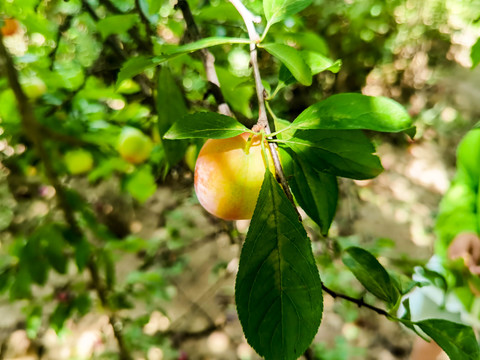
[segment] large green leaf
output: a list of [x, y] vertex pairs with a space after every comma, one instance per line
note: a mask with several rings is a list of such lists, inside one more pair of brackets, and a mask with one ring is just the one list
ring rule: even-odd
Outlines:
[[312, 81], [312, 73], [309, 67], [299, 52], [294, 48], [287, 45], [276, 43], [270, 43], [261, 45], [265, 50], [278, 59], [282, 62], [296, 79], [302, 84], [307, 86], [311, 85]]
[[461, 360], [476, 360], [480, 358], [480, 353], [479, 346], [474, 333], [470, 327], [460, 324], [441, 319], [430, 319], [415, 323], [428, 335], [446, 352], [450, 359]]
[[231, 117], [212, 112], [200, 112], [198, 113], [190, 114], [175, 122], [172, 127], [168, 130], [164, 136], [165, 139], [178, 139], [201, 138], [208, 138], [219, 139], [232, 137], [240, 134], [244, 132], [252, 132], [249, 129], [235, 119]]
[[345, 253], [342, 259], [344, 263], [367, 290], [380, 299], [387, 302], [391, 306], [395, 306], [399, 298], [399, 293], [386, 270], [370, 252], [358, 247], [350, 247], [345, 250]]
[[338, 186], [336, 176], [318, 171], [311, 167], [295, 154], [292, 150], [280, 148], [280, 153], [285, 174], [292, 189], [294, 195], [299, 204], [310, 217], [320, 226], [323, 235], [327, 235], [330, 226], [336, 211], [338, 196]]
[[288, 17], [294, 14], [299, 12], [304, 9], [312, 3], [312, 0], [263, 0], [263, 6], [265, 15], [268, 22], [267, 27], [269, 27], [275, 23], [279, 22]]
[[383, 168], [378, 157], [374, 155], [375, 149], [369, 139], [359, 130], [299, 130], [295, 132], [293, 137], [277, 140], [281, 145], [290, 147], [306, 165], [317, 171], [323, 172], [349, 178], [360, 179], [366, 179], [375, 177], [383, 171]]
[[130, 59], [124, 63], [117, 77], [116, 86], [118, 87], [121, 82], [125, 80], [141, 73], [147, 69], [160, 64], [175, 57], [186, 53], [190, 53], [201, 49], [218, 45], [229, 44], [248, 44], [250, 41], [244, 38], [214, 37], [209, 37], [190, 43], [184, 45], [165, 48], [165, 52], [158, 56], [154, 56], [150, 57], [142, 56]]
[[398, 132], [411, 129], [412, 125], [412, 121], [406, 110], [399, 104], [393, 100], [383, 97], [374, 97], [353, 93], [345, 93], [332, 96], [309, 107], [300, 114], [292, 124], [292, 127], [299, 129], [366, 129], [387, 132]]
[[[158, 117], [158, 126], [160, 135], [163, 137], [168, 130], [176, 120], [180, 119], [187, 114], [187, 107], [181, 90], [178, 86], [168, 67], [164, 65], [160, 70], [158, 78], [156, 101], [156, 105]], [[183, 157], [188, 145], [186, 141], [170, 140], [164, 139], [162, 143], [168, 163], [170, 167], [176, 165]]]
[[318, 329], [322, 316], [323, 302], [321, 282], [312, 252], [311, 244], [303, 227], [299, 221], [294, 208], [271, 173], [267, 170], [244, 246], [241, 254], [235, 294], [238, 314], [248, 342], [257, 352], [267, 360], [295, 360], [307, 349]]
[[475, 68], [480, 62], [480, 38], [478, 38], [476, 43], [472, 46], [471, 51], [472, 68]]

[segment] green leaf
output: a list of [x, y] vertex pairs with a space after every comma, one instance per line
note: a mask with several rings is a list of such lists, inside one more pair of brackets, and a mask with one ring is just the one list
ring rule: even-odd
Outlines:
[[143, 203], [154, 194], [157, 188], [154, 177], [151, 172], [151, 168], [148, 166], [144, 166], [133, 173], [126, 181], [125, 188], [135, 199], [141, 203]]
[[236, 76], [226, 69], [216, 65], [215, 66], [220, 84], [220, 87], [227, 103], [235, 110], [240, 112], [249, 119], [253, 117], [250, 100], [255, 91], [251, 83], [246, 83], [246, 80], [250, 80], [250, 78]]
[[325, 56], [320, 53], [312, 51], [303, 51], [301, 54], [307, 64], [310, 68], [313, 75], [314, 75], [327, 70], [331, 71], [333, 73], [337, 73], [340, 69], [342, 64], [342, 60], [333, 60]]
[[45, 255], [53, 269], [55, 269], [58, 273], [63, 274], [66, 272], [67, 266], [67, 257], [63, 250], [67, 245], [61, 233], [54, 227], [49, 227], [47, 232], [43, 234], [45, 242]]
[[308, 86], [312, 84], [312, 74], [310, 69], [301, 55], [296, 49], [287, 45], [276, 43], [270, 43], [261, 45], [265, 50], [278, 59], [282, 62], [296, 79], [303, 85]]
[[[301, 54], [305, 61], [308, 66], [310, 67], [312, 75], [315, 75], [321, 72], [328, 70], [334, 73], [339, 72], [342, 62], [341, 60], [332, 60], [317, 52], [311, 51], [302, 51]], [[286, 67], [285, 65], [282, 65], [279, 72], [279, 82], [276, 89], [275, 88], [275, 93], [286, 86], [293, 84], [295, 81], [295, 79], [291, 73]]]
[[30, 276], [29, 271], [26, 267], [22, 266], [18, 268], [18, 269], [13, 282], [10, 289], [10, 296], [12, 300], [30, 298], [32, 295], [31, 290], [32, 280]]
[[263, 3], [264, 12], [267, 20], [268, 21], [267, 28], [276, 23], [281, 21], [289, 16], [293, 15], [299, 12], [304, 9], [312, 3], [312, 0], [264, 0]]
[[399, 132], [412, 128], [412, 121], [406, 110], [398, 103], [390, 99], [383, 97], [374, 97], [353, 93], [345, 93], [332, 96], [309, 107], [300, 114], [292, 124], [292, 127], [299, 129], [365, 129], [386, 132]]
[[157, 65], [156, 58], [154, 57], [141, 56], [137, 56], [129, 59], [123, 64], [121, 69], [118, 75], [116, 83], [117, 89], [123, 81], [131, 78], [141, 73], [147, 69], [151, 68]]
[[[181, 90], [177, 84], [168, 67], [163, 66], [159, 73], [157, 89], [156, 104], [158, 119], [158, 125], [160, 136], [163, 137], [168, 130], [177, 119], [180, 119], [187, 114], [187, 107]], [[184, 156], [188, 144], [183, 141], [164, 139], [162, 144], [170, 167], [176, 165]]]
[[267, 170], [244, 246], [241, 254], [235, 294], [237, 309], [244, 332], [249, 343], [257, 352], [267, 360], [295, 360], [307, 349], [318, 329], [323, 311], [323, 302], [321, 282], [312, 252], [311, 244], [303, 227], [299, 221], [294, 208], [271, 173]]
[[138, 15], [134, 14], [125, 14], [123, 15], [115, 15], [109, 16], [100, 20], [97, 24], [97, 28], [101, 35], [104, 40], [109, 36], [113, 34], [125, 33], [139, 21]]
[[471, 328], [464, 325], [440, 319], [430, 319], [415, 323], [428, 335], [446, 352], [450, 359], [461, 360], [476, 360], [480, 358], [480, 352], [477, 340], [473, 331]]
[[205, 48], [218, 45], [231, 44], [248, 44], [251, 42], [247, 39], [241, 38], [217, 37], [212, 37], [199, 40], [195, 42], [186, 44], [181, 46], [176, 46], [166, 49], [161, 55], [152, 57], [140, 56], [130, 59], [124, 63], [118, 75], [116, 83], [116, 87], [118, 87], [122, 81], [135, 76], [141, 73], [147, 69], [153, 67], [182, 54], [189, 53]]
[[49, 265], [46, 260], [43, 251], [40, 238], [35, 234], [29, 238], [27, 243], [22, 250], [21, 257], [20, 256], [21, 265], [27, 268], [31, 278], [34, 282], [40, 285], [44, 285], [46, 283], [48, 276]]
[[202, 138], [222, 139], [236, 136], [245, 132], [252, 132], [249, 129], [235, 119], [231, 117], [212, 112], [197, 112], [199, 113], [190, 114], [175, 122], [172, 127], [168, 130], [164, 136], [164, 139], [179, 139]]
[[480, 62], [480, 38], [478, 38], [476, 42], [472, 47], [470, 56], [472, 61], [472, 68], [475, 68]]
[[75, 260], [77, 267], [80, 272], [84, 269], [88, 262], [90, 258], [91, 250], [90, 245], [86, 239], [82, 238], [82, 239], [74, 244], [75, 252]]
[[381, 300], [385, 301], [392, 306], [396, 305], [399, 298], [399, 293], [386, 270], [378, 261], [374, 256], [364, 249], [357, 247], [350, 247], [345, 250], [345, 253], [342, 259], [344, 263], [352, 272], [355, 276], [366, 289]]
[[49, 321], [50, 326], [58, 333], [63, 327], [65, 322], [71, 314], [72, 308], [71, 304], [67, 303], [60, 302], [50, 316]]
[[378, 157], [374, 155], [375, 149], [371, 142], [362, 131], [356, 130], [351, 130], [347, 131], [341, 130], [297, 130], [292, 137], [276, 140], [282, 145], [287, 146], [292, 149], [303, 162], [317, 171], [323, 172], [349, 178], [358, 179], [367, 179], [375, 177], [383, 171], [383, 168]]
[[322, 231], [322, 234], [326, 236], [336, 211], [338, 196], [338, 186], [336, 177], [316, 170], [310, 166], [289, 149], [285, 149], [279, 148], [285, 174], [291, 187], [296, 199], [305, 212], [318, 224]]
[[[167, 58], [180, 55], [180, 54], [189, 53], [202, 49], [214, 46], [229, 44], [249, 44], [251, 40], [244, 38], [222, 37], [210, 37], [206, 38], [203, 38], [197, 41], [189, 43], [179, 46], [175, 46], [165, 51], [161, 56], [166, 56]], [[161, 58], [157, 57], [160, 62]]]

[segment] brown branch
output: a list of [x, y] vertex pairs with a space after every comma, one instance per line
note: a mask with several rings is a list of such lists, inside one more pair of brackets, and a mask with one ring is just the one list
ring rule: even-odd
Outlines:
[[[7, 77], [9, 84], [13, 91], [18, 104], [21, 117], [21, 123], [23, 130], [26, 135], [32, 142], [36, 151], [44, 166], [47, 179], [54, 188], [56, 192], [56, 197], [58, 204], [64, 215], [66, 221], [73, 233], [77, 236], [82, 236], [82, 231], [75, 217], [74, 211], [71, 207], [67, 197], [65, 189], [57, 176], [50, 157], [44, 144], [42, 136], [42, 128], [35, 115], [32, 104], [25, 94], [19, 83], [17, 70], [15, 68], [12, 58], [8, 52], [3, 42], [3, 37], [0, 33], [0, 65]], [[91, 258], [88, 265], [91, 276], [93, 285], [103, 306], [107, 308], [107, 294], [98, 274], [98, 268]], [[123, 360], [130, 360], [132, 358], [125, 346], [123, 337], [117, 325], [118, 320], [113, 312], [109, 317], [119, 348], [120, 358]]]
[[[241, 15], [245, 23], [251, 41], [250, 46], [250, 56], [254, 74], [259, 110], [259, 117], [257, 123], [253, 129], [258, 131], [265, 129], [266, 135], [271, 134], [271, 130], [268, 121], [265, 103], [265, 91], [261, 79], [257, 56], [257, 43], [261, 40], [253, 24], [258, 22], [262, 19], [253, 15], [243, 4], [240, 0], [230, 0], [230, 1]], [[269, 142], [269, 146], [274, 164], [275, 168], [276, 176], [289, 200], [293, 205], [297, 213], [299, 219], [301, 222], [301, 217], [297, 209], [285, 175], [282, 167], [278, 151], [278, 145], [273, 142]]]
[[386, 318], [391, 318], [391, 316], [387, 311], [364, 302], [363, 298], [358, 299], [344, 294], [338, 293], [334, 291], [327, 287], [322, 283], [322, 289], [331, 296], [335, 299], [336, 298], [340, 298], [356, 304], [359, 307], [364, 307], [374, 311], [379, 314], [388, 317]]
[[[215, 68], [215, 59], [212, 53], [206, 49], [203, 49], [199, 51], [206, 73], [207, 79], [212, 87], [212, 93], [217, 103], [219, 113], [229, 116], [233, 115], [229, 106], [226, 102], [220, 88], [220, 83]], [[182, 13], [187, 26], [187, 30], [191, 38], [195, 41], [201, 39], [200, 33], [194, 19], [188, 3], [186, 0], [178, 0], [177, 7], [179, 7]]]

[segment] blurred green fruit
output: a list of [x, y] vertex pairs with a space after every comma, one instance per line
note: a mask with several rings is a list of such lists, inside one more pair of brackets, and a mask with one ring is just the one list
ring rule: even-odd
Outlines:
[[153, 146], [151, 139], [139, 130], [135, 128], [129, 127], [125, 127], [120, 134], [118, 146], [118, 150], [123, 159], [131, 163], [135, 164], [139, 164], [144, 162], [149, 157], [152, 150]]
[[77, 175], [85, 173], [91, 170], [94, 162], [91, 153], [85, 150], [80, 149], [76, 150], [69, 151], [65, 154], [64, 159], [68, 172], [73, 175]]
[[199, 151], [199, 149], [197, 145], [193, 144], [189, 145], [185, 153], [185, 162], [191, 171], [194, 172], [195, 168], [196, 161]]
[[36, 77], [32, 77], [22, 81], [22, 88], [25, 93], [29, 98], [34, 99], [35, 99], [41, 96], [46, 93], [47, 89], [46, 85], [45, 84], [40, 78]]

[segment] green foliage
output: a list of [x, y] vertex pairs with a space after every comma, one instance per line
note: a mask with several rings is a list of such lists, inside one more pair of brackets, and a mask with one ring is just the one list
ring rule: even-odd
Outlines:
[[220, 139], [232, 137], [247, 132], [252, 132], [236, 120], [230, 117], [216, 113], [210, 112], [200, 112], [193, 114], [187, 115], [180, 120], [175, 122], [172, 127], [168, 130], [164, 136], [165, 139], [177, 139], [200, 138], [205, 138]]
[[296, 129], [334, 129], [338, 130], [349, 129], [365, 129], [386, 132], [398, 132], [410, 129], [412, 126], [411, 118], [403, 107], [396, 102], [390, 99], [382, 97], [374, 97], [357, 94], [340, 94], [332, 96], [325, 100], [311, 106], [301, 113], [292, 124], [292, 127]]
[[440, 319], [431, 319], [429, 320], [424, 320], [416, 323], [427, 335], [431, 336], [433, 340], [442, 347], [451, 359], [478, 359], [480, 355], [480, 351], [472, 329], [464, 325], [455, 323]]
[[279, 22], [292, 15], [299, 12], [311, 4], [311, 0], [268, 0], [263, 2], [263, 7], [266, 19], [267, 19], [267, 28], [274, 24]]
[[280, 60], [297, 80], [303, 85], [308, 86], [312, 84], [312, 73], [310, 69], [298, 51], [291, 47], [283, 44], [273, 43], [269, 44], [263, 44], [262, 47], [271, 54]]
[[267, 170], [246, 240], [242, 250], [236, 282], [236, 301], [238, 314], [248, 341], [260, 355], [268, 359], [296, 359], [306, 350], [317, 331], [322, 315], [323, 301], [320, 277], [313, 256], [310, 242], [291, 204], [271, 173]]
[[392, 307], [396, 305], [400, 295], [389, 275], [382, 265], [378, 262], [374, 256], [364, 249], [357, 247], [350, 247], [345, 250], [345, 254], [342, 259], [344, 263], [352, 272], [355, 276], [365, 287], [370, 292], [380, 299], [388, 303]]
[[303, 162], [307, 163], [309, 167], [321, 172], [326, 172], [334, 175], [357, 179], [366, 179], [376, 177], [383, 169], [378, 157], [374, 155], [375, 149], [373, 145], [367, 137], [361, 131], [329, 130], [297, 130], [291, 138], [278, 140], [279, 144], [287, 147], [293, 150]]
[[[187, 113], [187, 109], [183, 95], [174, 78], [171, 72], [167, 66], [163, 66], [159, 71], [157, 87], [156, 103], [158, 118], [158, 127], [160, 136], [164, 136], [169, 128], [175, 121], [184, 117]], [[184, 154], [186, 149], [187, 143], [179, 141], [162, 140], [162, 144], [169, 166], [174, 166], [180, 161]]]
[[[419, 83], [405, 85], [413, 76], [411, 54], [425, 55], [427, 65], [446, 63], [445, 55], [428, 49], [453, 44], [453, 39], [447, 39], [451, 2], [422, 1], [422, 12], [405, 0], [341, 2], [301, 0], [245, 1], [256, 19], [266, 18], [252, 27], [264, 31], [255, 43], [259, 64], [248, 64], [250, 45], [242, 18], [230, 2], [179, 1], [176, 7], [162, 0], [53, 1], [13, 0], [0, 4], [0, 16], [18, 19], [22, 32], [14, 39], [3, 38], [0, 56], [0, 177], [7, 177], [8, 189], [0, 192], [0, 238], [4, 252], [0, 257], [0, 291], [13, 301], [24, 300], [25, 328], [30, 337], [39, 337], [48, 326], [61, 333], [67, 321], [99, 309], [123, 326], [114, 324], [121, 354], [102, 354], [106, 357], [130, 358], [130, 352], [143, 358], [152, 346], [161, 347], [165, 358], [179, 358], [168, 338], [177, 341], [183, 333], [174, 328], [150, 336], [144, 332], [150, 313], [168, 305], [174, 291], [173, 280], [193, 260], [181, 253], [202, 243], [206, 228], [218, 222], [197, 223], [196, 200], [192, 196], [180, 211], [176, 191], [172, 191], [174, 200], [159, 211], [158, 229], [151, 238], [142, 238], [131, 217], [141, 217], [146, 202], [156, 212], [157, 200], [148, 202], [162, 186], [190, 195], [191, 174], [184, 163], [192, 164], [203, 139], [224, 139], [248, 132], [260, 114], [251, 67], [258, 65], [269, 116], [279, 131], [274, 137], [263, 130], [262, 137], [277, 145], [286, 180], [296, 202], [307, 215], [303, 224], [277, 179], [267, 170], [240, 258], [235, 296], [239, 318], [248, 342], [267, 359], [297, 359], [311, 344], [323, 315], [323, 288], [330, 286], [351, 296], [366, 295], [366, 302], [375, 299], [388, 309], [390, 318], [431, 337], [454, 359], [478, 359], [478, 347], [471, 328], [437, 319], [413, 322], [408, 311], [401, 320], [394, 317], [402, 296], [420, 284], [407, 276], [384, 268], [375, 257], [387, 246], [380, 241], [371, 247], [359, 247], [355, 238], [327, 238], [339, 201], [338, 177], [372, 179], [384, 171], [370, 137], [371, 131], [415, 135], [410, 116], [401, 104], [386, 97], [359, 94], [384, 70], [384, 85], [396, 99], [409, 100]], [[132, 165], [118, 155], [118, 136], [134, 128], [149, 143], [144, 165]], [[312, 348], [317, 359], [347, 359], [353, 355], [345, 340], [338, 339], [333, 350], [316, 343]], [[423, 268], [418, 272], [445, 292], [450, 291], [447, 277]], [[357, 305], [365, 303], [352, 297], [341, 313], [351, 322], [358, 316]], [[457, 2], [455, 13], [466, 25], [479, 15]], [[234, 113], [231, 117], [216, 113], [219, 92]], [[473, 68], [480, 62], [480, 40], [470, 49]], [[132, 269], [123, 277], [118, 262], [127, 255]], [[214, 276], [229, 270], [224, 260], [212, 265]], [[232, 241], [239, 244], [238, 231], [222, 223]], [[190, 6], [197, 29], [181, 7]], [[145, 314], [127, 313], [131, 309], [145, 309]], [[218, 78], [219, 88], [211, 77], [212, 69]], [[125, 202], [134, 215], [123, 213]], [[311, 242], [305, 229], [320, 241]], [[463, 266], [455, 276], [465, 276]], [[8, 68], [8, 56], [16, 66]], [[53, 278], [61, 285], [50, 286]]]
[[313, 168], [299, 156], [291, 150], [281, 148], [280, 153], [286, 176], [290, 179], [289, 183], [296, 198], [299, 204], [305, 211], [320, 227], [323, 235], [327, 234], [334, 217], [336, 210], [338, 198], [338, 186], [336, 176], [324, 173]]

